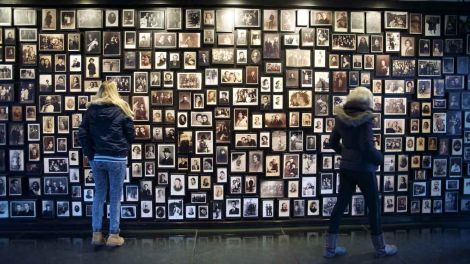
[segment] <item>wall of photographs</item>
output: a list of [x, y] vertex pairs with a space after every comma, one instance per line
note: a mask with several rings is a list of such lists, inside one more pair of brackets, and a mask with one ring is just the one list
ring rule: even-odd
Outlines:
[[[468, 89], [470, 42], [470, 16], [389, 11], [360, 11], [305, 9], [181, 8], [130, 9], [33, 8], [0, 7], [0, 218], [14, 219], [61, 218], [90, 218], [94, 189], [93, 174], [77, 140], [78, 129], [86, 107], [103, 80], [115, 81], [121, 94], [135, 111], [135, 142], [132, 146], [122, 200], [122, 219], [151, 219], [155, 221], [222, 220], [316, 218], [328, 217], [336, 200], [339, 182], [338, 172], [341, 157], [326, 147], [335, 121], [334, 106], [343, 104], [348, 91], [360, 85], [372, 89], [375, 104], [374, 133], [376, 147], [384, 153], [384, 162], [377, 173], [383, 215], [459, 214], [470, 211], [470, 181], [468, 165], [470, 158], [470, 93]], [[346, 214], [353, 216], [365, 215], [364, 198], [358, 189]]]

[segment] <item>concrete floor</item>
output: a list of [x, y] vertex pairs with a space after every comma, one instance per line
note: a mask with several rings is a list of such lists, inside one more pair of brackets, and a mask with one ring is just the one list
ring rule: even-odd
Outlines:
[[375, 259], [367, 230], [363, 229], [342, 232], [339, 243], [348, 249], [348, 255], [330, 260], [322, 259], [322, 238], [323, 230], [308, 228], [235, 229], [211, 230], [173, 230], [148, 233], [140, 231], [122, 233], [127, 238], [125, 247], [113, 249], [103, 248], [95, 249], [90, 246], [90, 237], [85, 234], [71, 235], [18, 234], [0, 235], [0, 263], [49, 263], [83, 263], [87, 264], [96, 263], [128, 264], [133, 263], [244, 263], [399, 263], [470, 263], [470, 229], [453, 228], [447, 229], [438, 227], [434, 228], [387, 229], [385, 233], [387, 240], [397, 245], [399, 249], [398, 255], [384, 259]]

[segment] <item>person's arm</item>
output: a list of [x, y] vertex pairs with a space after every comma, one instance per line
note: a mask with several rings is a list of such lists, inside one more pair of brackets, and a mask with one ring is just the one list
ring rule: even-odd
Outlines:
[[79, 141], [83, 151], [83, 154], [88, 157], [89, 160], [93, 160], [94, 156], [94, 150], [92, 137], [90, 132], [89, 115], [89, 110], [84, 113], [83, 119], [79, 127]]
[[134, 142], [135, 136], [134, 123], [132, 119], [132, 118], [126, 116], [124, 119], [124, 123], [123, 128], [125, 137], [128, 143], [131, 144]]
[[372, 131], [372, 122], [367, 122], [362, 129], [359, 136], [358, 141], [360, 149], [366, 158], [367, 159], [377, 165], [383, 164], [382, 163], [383, 155], [376, 149], [373, 138], [374, 139]]
[[328, 147], [334, 149], [337, 154], [341, 154], [342, 150], [342, 144], [340, 143], [341, 135], [340, 135], [336, 126], [337, 125], [335, 125], [329, 139], [329, 142]]

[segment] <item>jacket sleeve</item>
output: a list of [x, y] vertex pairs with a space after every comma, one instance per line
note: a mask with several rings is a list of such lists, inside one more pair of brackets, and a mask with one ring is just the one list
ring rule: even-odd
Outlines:
[[339, 133], [337, 128], [336, 125], [335, 125], [329, 139], [329, 142], [328, 147], [334, 149], [336, 153], [341, 155], [343, 146], [342, 145], [340, 142], [341, 136]]
[[133, 120], [131, 118], [127, 117], [125, 117], [123, 122], [124, 122], [123, 128], [125, 137], [128, 143], [131, 144], [134, 142], [135, 135], [134, 124]]
[[89, 160], [93, 160], [94, 154], [93, 140], [92, 137], [90, 130], [89, 114], [89, 110], [88, 110], [83, 114], [83, 119], [79, 127], [79, 141], [83, 151], [83, 154], [88, 157]]
[[383, 157], [381, 152], [376, 149], [374, 143], [373, 139], [372, 126], [372, 122], [367, 122], [363, 127], [360, 132], [359, 138], [358, 138], [360, 150], [364, 153], [365, 153], [365, 156], [368, 160], [376, 165], [378, 165], [382, 164], [382, 161]]

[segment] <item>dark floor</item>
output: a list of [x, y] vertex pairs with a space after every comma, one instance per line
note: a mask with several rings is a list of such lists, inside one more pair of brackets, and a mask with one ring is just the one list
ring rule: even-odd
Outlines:
[[330, 260], [322, 259], [322, 229], [301, 228], [240, 229], [204, 230], [194, 229], [153, 232], [129, 231], [122, 234], [126, 236], [126, 245], [121, 248], [113, 249], [102, 248], [95, 251], [90, 245], [90, 237], [86, 235], [51, 235], [24, 233], [0, 235], [0, 263], [65, 263], [110, 263], [114, 264], [147, 263], [268, 263], [384, 263], [470, 263], [470, 229], [433, 227], [429, 228], [386, 229], [385, 238], [398, 246], [399, 252], [397, 256], [379, 260], [374, 258], [368, 233], [365, 228], [341, 232], [340, 243], [348, 249], [348, 255]]

